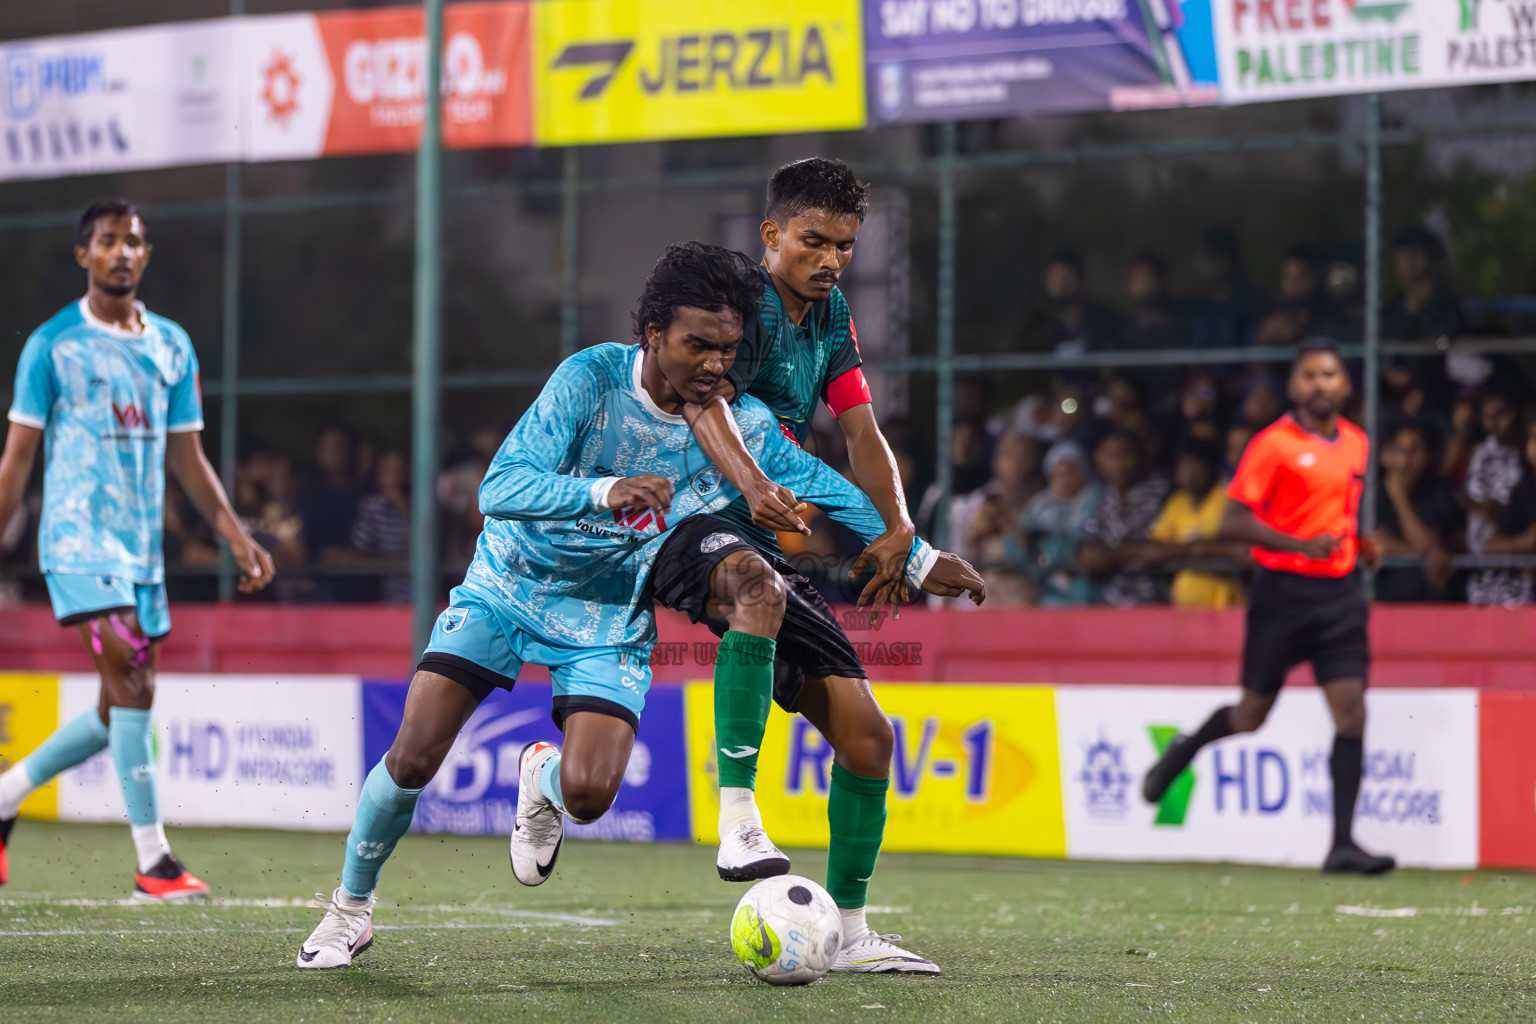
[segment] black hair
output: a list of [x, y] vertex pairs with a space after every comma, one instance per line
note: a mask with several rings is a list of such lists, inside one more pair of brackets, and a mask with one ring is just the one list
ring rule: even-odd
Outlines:
[[1058, 247], [1051, 252], [1046, 261], [1047, 268], [1054, 266], [1064, 266], [1070, 268], [1081, 278], [1084, 274], [1084, 266], [1082, 258], [1076, 249], [1070, 246], [1064, 245]]
[[633, 316], [633, 334], [643, 347], [647, 342], [647, 329], [666, 330], [679, 307], [692, 307], [713, 311], [732, 310], [740, 317], [744, 325], [754, 316], [765, 286], [755, 266], [747, 257], [726, 248], [697, 241], [671, 243], [653, 266]]
[[765, 218], [783, 227], [792, 218], [817, 209], [840, 215], [856, 215], [862, 223], [867, 213], [870, 190], [844, 161], [832, 158], [812, 157], [782, 165], [769, 179], [766, 195]]
[[1146, 266], [1161, 280], [1167, 278], [1167, 262], [1161, 254], [1151, 249], [1144, 249], [1139, 251], [1132, 257], [1131, 266]]
[[1303, 339], [1297, 346], [1297, 353], [1292, 365], [1292, 371], [1307, 356], [1320, 353], [1329, 353], [1342, 361], [1342, 357], [1335, 342], [1329, 338], [1318, 336], [1313, 336]]
[[1409, 249], [1422, 251], [1434, 261], [1439, 262], [1445, 258], [1446, 250], [1443, 242], [1434, 232], [1419, 226], [1411, 226], [1394, 235], [1391, 242], [1391, 248], [1395, 250]]
[[1436, 459], [1441, 449], [1442, 441], [1439, 430], [1428, 420], [1417, 417], [1403, 417], [1391, 423], [1383, 434], [1383, 440], [1392, 440], [1405, 431], [1417, 434], [1423, 442], [1427, 453], [1431, 459]]
[[1317, 252], [1314, 247], [1307, 245], [1300, 245], [1292, 247], [1285, 251], [1283, 258], [1283, 262], [1300, 262], [1306, 265], [1315, 275], [1318, 271], [1320, 262]]
[[113, 199], [94, 202], [82, 213], [77, 223], [74, 242], [76, 246], [89, 248], [97, 221], [105, 217], [139, 216], [143, 220], [142, 213], [137, 205], [125, 199]]
[[1181, 443], [1175, 452], [1175, 460], [1182, 458], [1191, 458], [1197, 460], [1208, 467], [1214, 476], [1219, 475], [1225, 456], [1219, 447], [1213, 442], [1189, 437]]

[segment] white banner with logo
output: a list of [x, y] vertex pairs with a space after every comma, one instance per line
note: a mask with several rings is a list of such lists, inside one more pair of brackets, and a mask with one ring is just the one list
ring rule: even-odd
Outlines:
[[[159, 675], [153, 711], [159, 803], [163, 819], [170, 825], [211, 825], [344, 831], [350, 827], [362, 778], [362, 700], [360, 680], [351, 676]], [[59, 778], [58, 815], [62, 820], [120, 822], [125, 820], [119, 781], [108, 750]], [[96, 705], [99, 681], [93, 674], [61, 676], [59, 721], [65, 722]]]
[[[1060, 687], [1056, 699], [1068, 853], [1071, 858], [1201, 860], [1319, 866], [1329, 847], [1332, 831], [1332, 787], [1329, 766], [1334, 724], [1318, 688], [1286, 688], [1261, 731], [1224, 740], [1202, 749], [1182, 783], [1176, 783], [1158, 805], [1146, 805], [1139, 792], [1144, 776], [1173, 732], [1193, 733], [1219, 705], [1233, 702], [1235, 692], [1213, 688], [1113, 687]], [[1394, 855], [1406, 866], [1468, 868], [1478, 864], [1478, 719], [1476, 690], [1373, 690], [1368, 692], [1364, 779], [1356, 815], [1355, 837], [1365, 848]]]
[[221, 19], [7, 43], [0, 50], [0, 180], [31, 178], [237, 160], [241, 155], [236, 21]]

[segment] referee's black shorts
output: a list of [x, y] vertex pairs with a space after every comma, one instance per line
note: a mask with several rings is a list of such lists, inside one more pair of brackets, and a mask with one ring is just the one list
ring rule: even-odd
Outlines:
[[1242, 673], [1242, 687], [1260, 694], [1273, 695], [1281, 688], [1290, 669], [1304, 661], [1310, 661], [1318, 685], [1344, 679], [1366, 679], [1369, 667], [1368, 611], [1363, 574], [1357, 570], [1341, 578], [1316, 577], [1260, 568], [1250, 594]]
[[776, 642], [774, 673], [774, 699], [784, 710], [794, 712], [807, 676], [866, 677], [854, 648], [828, 604], [808, 579], [780, 557], [761, 551], [744, 539], [729, 523], [708, 515], [693, 516], [672, 529], [654, 564], [649, 581], [656, 604], [687, 614], [692, 622], [702, 622], [719, 637], [729, 629], [726, 621], [707, 615], [711, 574], [720, 561], [735, 551], [752, 550], [768, 561], [782, 578], [786, 588], [786, 610]]

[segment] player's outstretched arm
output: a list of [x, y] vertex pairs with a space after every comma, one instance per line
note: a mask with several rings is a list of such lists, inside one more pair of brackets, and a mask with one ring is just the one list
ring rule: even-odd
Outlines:
[[879, 427], [865, 390], [864, 401], [842, 410], [837, 418], [846, 438], [850, 463], [858, 484], [872, 500], [881, 517], [886, 531], [869, 544], [860, 560], [874, 564], [877, 573], [865, 593], [873, 590], [872, 599], [876, 607], [906, 596], [901, 588], [905, 557], [915, 536], [915, 528], [910, 518], [894, 454]]
[[3, 451], [0, 455], [0, 531], [10, 520], [22, 499], [43, 434], [43, 429], [11, 421], [9, 426]]
[[269, 586], [275, 574], [275, 566], [271, 555], [253, 539], [234, 512], [218, 477], [205, 455], [201, 441], [201, 431], [189, 430], [167, 433], [166, 465], [199, 513], [212, 524], [220, 536], [228, 543], [241, 576], [237, 586], [242, 593], [252, 593]]
[[[755, 523], [776, 532], [811, 533], [799, 514], [806, 508], [789, 489], [771, 480], [749, 453], [725, 396], [718, 395], [700, 405], [685, 403], [682, 412], [702, 450], [746, 499]], [[729, 381], [721, 383], [723, 388], [732, 389]]]

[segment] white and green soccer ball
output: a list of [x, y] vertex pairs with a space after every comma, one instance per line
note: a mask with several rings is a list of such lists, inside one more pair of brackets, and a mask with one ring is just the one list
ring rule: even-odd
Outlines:
[[805, 985], [822, 977], [831, 968], [843, 943], [841, 913], [828, 893], [820, 885], [802, 876], [784, 875], [757, 882], [738, 903], [732, 919], [730, 936], [734, 953], [751, 974], [773, 985]]

